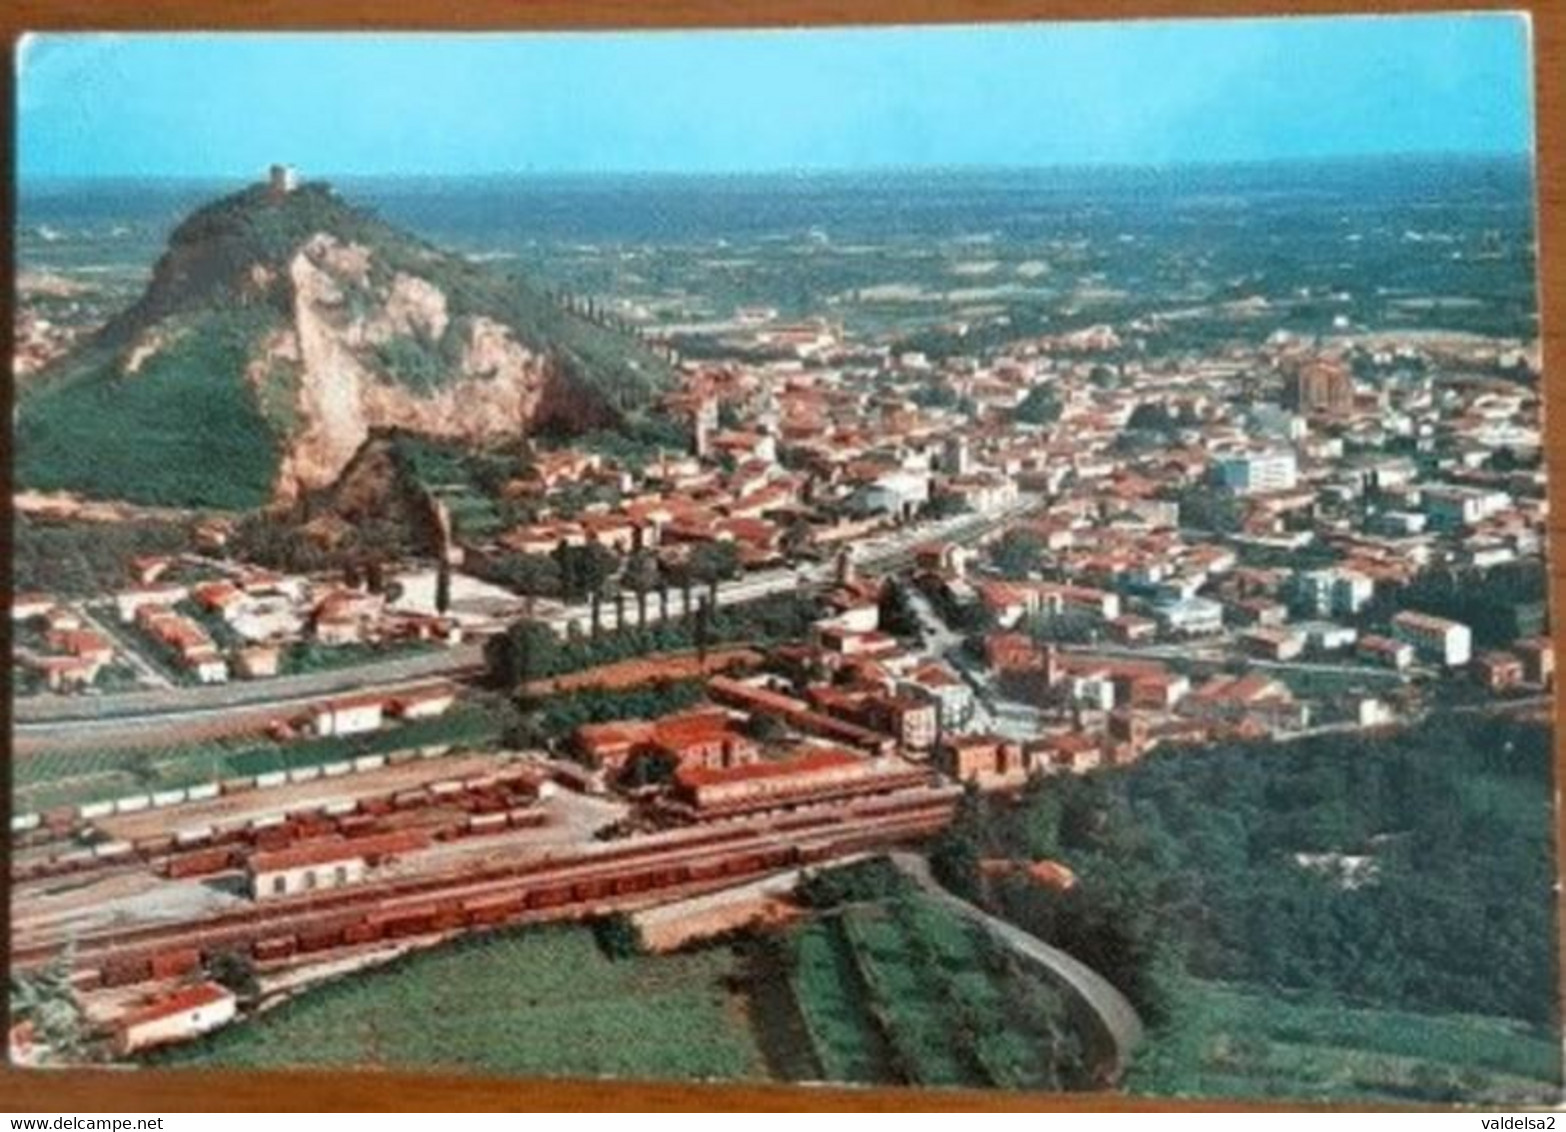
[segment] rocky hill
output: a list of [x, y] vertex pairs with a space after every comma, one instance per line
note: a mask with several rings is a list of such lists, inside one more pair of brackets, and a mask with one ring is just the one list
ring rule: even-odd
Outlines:
[[287, 193], [258, 185], [201, 208], [176, 228], [143, 296], [87, 343], [34, 379], [17, 406], [16, 470], [18, 485], [163, 505], [237, 508], [288, 502], [333, 483], [370, 436], [389, 429], [485, 446], [545, 428], [562, 431], [613, 426], [646, 406], [668, 375], [666, 364], [632, 337], [570, 313], [524, 280], [433, 247], [341, 199], [325, 184], [307, 184]]

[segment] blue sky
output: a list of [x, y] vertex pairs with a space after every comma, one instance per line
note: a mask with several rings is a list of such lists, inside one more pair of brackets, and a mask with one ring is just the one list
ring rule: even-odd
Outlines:
[[292, 161], [308, 175], [614, 171], [749, 171], [934, 165], [1021, 166], [1179, 163], [1403, 153], [1531, 153], [1533, 130], [1526, 18], [1478, 15], [1026, 25], [797, 31], [437, 35], [172, 34], [32, 36], [19, 52], [19, 164], [22, 176], [252, 176], [270, 161]]

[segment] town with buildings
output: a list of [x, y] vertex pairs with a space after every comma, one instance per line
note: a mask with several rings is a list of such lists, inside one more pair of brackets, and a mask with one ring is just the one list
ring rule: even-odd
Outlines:
[[[737, 887], [734, 916], [710, 915], [719, 928], [745, 922], [756, 904], [741, 879], [939, 827], [965, 788], [1015, 792], [1033, 781], [1127, 766], [1163, 749], [1394, 729], [1457, 703], [1472, 711], [1541, 711], [1554, 674], [1541, 603], [1427, 587], [1419, 579], [1438, 573], [1479, 589], [1502, 573], [1538, 568], [1546, 520], [1534, 359], [1455, 343], [1309, 343], [1287, 338], [1198, 360], [1126, 360], [1121, 331], [1109, 326], [939, 361], [841, 337], [834, 327], [759, 325], [736, 359], [684, 364], [661, 410], [686, 439], [639, 464], [569, 443], [536, 452], [497, 499], [530, 501], [531, 520], [452, 540], [439, 563], [402, 562], [385, 579], [282, 572], [224, 554], [225, 525], [209, 522], [192, 551], [129, 560], [122, 586], [88, 598], [19, 591], [13, 599], [14, 667], [67, 750], [75, 705], [112, 710], [116, 700], [240, 689], [223, 724], [192, 736], [265, 734], [279, 769], [70, 804], [84, 780], [17, 792], [41, 803], [13, 818], [18, 951], [24, 957], [131, 922], [161, 941], [154, 952], [87, 943], [92, 1007], [125, 1053], [232, 1022], [236, 994], [211, 981], [187, 985], [214, 935], [249, 941], [257, 968], [283, 984], [316, 966], [618, 894]], [[530, 724], [521, 750], [397, 738], [449, 713], [499, 666], [518, 684], [604, 675], [608, 719]], [[336, 889], [377, 893], [346, 927], [340, 914], [270, 927], [268, 904]], [[313, 678], [377, 673], [408, 670], [394, 690], [299, 696]], [[568, 849], [581, 856], [556, 884], [521, 892], [504, 880]], [[661, 629], [675, 647], [631, 660], [609, 643]], [[751, 607], [784, 607], [795, 628], [739, 629]], [[518, 623], [555, 643], [505, 660]], [[565, 598], [565, 572], [598, 571], [588, 600]], [[758, 850], [738, 855], [716, 829], [754, 832]], [[446, 876], [451, 900], [402, 897]], [[264, 689], [276, 681], [302, 706], [276, 709]], [[584, 487], [603, 487], [603, 501], [556, 507]], [[371, 736], [376, 754], [322, 745]], [[237, 888], [196, 880], [237, 871]]]
[[[1555, 1008], [1539, 990], [1553, 969], [1550, 749], [1555, 660], [1546, 601], [1547, 488], [1528, 176], [1481, 163], [1444, 170], [1464, 191], [1432, 206], [1420, 171], [1296, 166], [1056, 187], [1041, 172], [815, 183], [449, 184], [440, 221], [407, 186], [337, 188], [273, 164], [260, 181], [171, 206], [55, 197], [20, 233], [11, 663], [11, 1059], [24, 1065], [294, 1066], [1182, 1093], [1241, 1087], [1280, 1096], [1289, 1051], [1312, 1050], [1304, 1088], [1318, 1098], [1555, 1098], [1560, 1085]], [[1475, 972], [1476, 933], [1495, 929], [1506, 975], [1492, 986]], [[507, 192], [538, 229], [497, 236]], [[1469, 1073], [1445, 1051], [1486, 1047], [1505, 1048]], [[633, 217], [596, 216], [604, 192]]]

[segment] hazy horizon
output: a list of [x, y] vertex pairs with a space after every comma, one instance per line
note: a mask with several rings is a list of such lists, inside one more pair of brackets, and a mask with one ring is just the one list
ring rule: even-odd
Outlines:
[[1514, 13], [1022, 23], [952, 26], [711, 31], [492, 33], [279, 33], [33, 34], [17, 50], [18, 172], [23, 177], [247, 176], [275, 160], [345, 176], [623, 173], [732, 174], [939, 168], [1135, 167], [1444, 153], [1527, 155], [1534, 149], [1528, 20]]
[[[588, 170], [558, 169], [439, 171], [367, 173], [296, 168], [302, 183], [342, 184], [458, 180], [469, 181], [699, 180], [718, 181], [869, 179], [902, 176], [965, 177], [1046, 174], [1072, 176], [1152, 175], [1225, 170], [1266, 170], [1382, 164], [1408, 167], [1424, 164], [1457, 163], [1469, 165], [1498, 164], [1535, 166], [1533, 151], [1498, 151], [1488, 152], [1392, 152], [1349, 154], [1320, 157], [1292, 157], [1127, 163], [1026, 165], [936, 164], [822, 168], [790, 168], [685, 170], [667, 169]], [[208, 185], [261, 183], [267, 175], [267, 166], [241, 172], [127, 174], [119, 173], [18, 175], [17, 185], [166, 184]]]

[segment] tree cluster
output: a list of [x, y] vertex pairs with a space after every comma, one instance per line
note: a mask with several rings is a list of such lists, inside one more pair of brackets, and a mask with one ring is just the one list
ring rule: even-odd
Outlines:
[[1021, 423], [1037, 425], [1052, 424], [1059, 420], [1063, 411], [1063, 406], [1058, 396], [1046, 386], [1034, 386], [1017, 406], [1013, 413], [1015, 420]]
[[190, 549], [191, 537], [182, 524], [152, 521], [117, 523], [43, 523], [18, 515], [13, 528], [12, 555], [12, 584], [15, 592], [41, 591], [68, 597], [90, 597], [122, 589], [131, 583], [126, 564], [139, 555], [174, 555]]
[[[1198, 752], [1156, 753], [1138, 765], [1084, 779], [1047, 780], [1012, 807], [976, 797], [966, 800], [936, 859], [945, 878], [1103, 972], [1156, 1021], [1183, 973], [1375, 1005], [1430, 1012], [1470, 1012], [1552, 1024], [1556, 1014], [1550, 733], [1540, 724], [1451, 713], [1386, 737], [1325, 735], [1280, 746], [1236, 744]], [[1077, 886], [1061, 893], [1025, 880], [984, 881], [976, 865], [983, 857], [1058, 858], [1076, 872]]]

